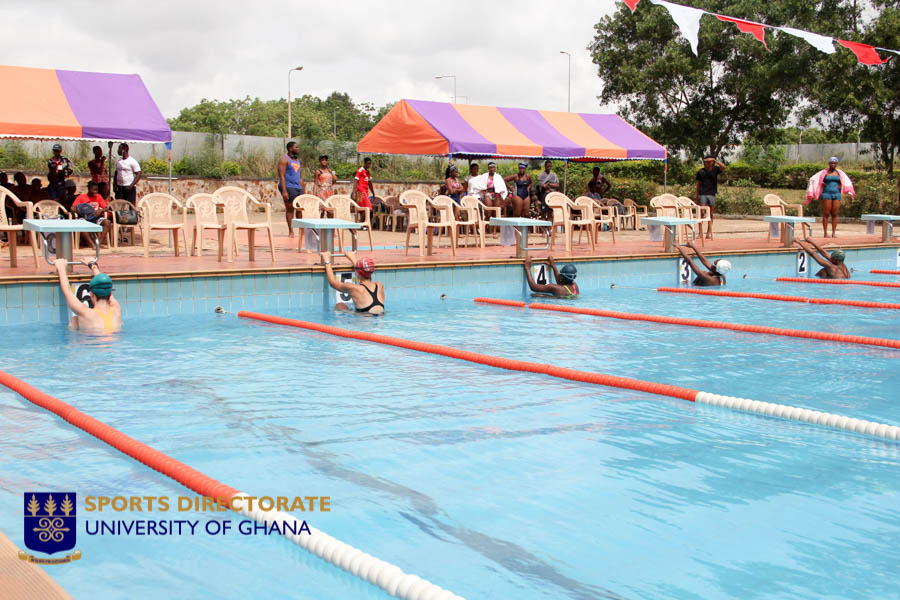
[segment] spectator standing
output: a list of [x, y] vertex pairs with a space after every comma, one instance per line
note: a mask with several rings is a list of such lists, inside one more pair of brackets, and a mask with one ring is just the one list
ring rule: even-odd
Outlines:
[[314, 194], [322, 200], [326, 200], [334, 194], [334, 185], [337, 180], [336, 174], [328, 165], [329, 158], [326, 154], [319, 156], [319, 167], [315, 170], [314, 185]]
[[363, 162], [363, 166], [358, 169], [355, 175], [356, 185], [353, 194], [353, 198], [359, 206], [364, 207], [372, 208], [372, 204], [375, 194], [374, 186], [371, 180], [371, 175], [370, 171], [372, 161], [370, 157], [366, 157]]
[[846, 194], [855, 198], [855, 191], [851, 180], [845, 172], [837, 168], [839, 158], [833, 155], [829, 160], [828, 167], [814, 175], [810, 180], [807, 188], [806, 203], [813, 199], [821, 199], [824, 237], [828, 238], [828, 221], [830, 215], [832, 223], [832, 238], [836, 237], [837, 222], [842, 194]]
[[56, 201], [62, 204], [65, 199], [65, 188], [63, 183], [59, 181], [58, 175], [56, 171], [52, 171], [48, 173], [48, 183], [47, 190], [48, 198]]
[[299, 159], [299, 145], [294, 141], [289, 141], [286, 145], [286, 153], [280, 158], [277, 166], [279, 179], [278, 188], [284, 203], [289, 236], [293, 237], [293, 231], [292, 220], [294, 216], [293, 199], [304, 193], [302, 174], [302, 163]]
[[93, 150], [94, 157], [88, 164], [91, 176], [91, 180], [99, 183], [108, 181], [108, 175], [106, 169], [106, 156], [104, 155], [100, 146], [94, 146], [92, 150]]
[[458, 205], [460, 205], [463, 188], [463, 184], [459, 179], [458, 169], [455, 165], [451, 164], [447, 170], [448, 175], [445, 180], [445, 187], [448, 196]]
[[518, 173], [505, 177], [504, 180], [507, 183], [515, 182], [515, 192], [511, 197], [511, 201], [514, 217], [528, 217], [530, 210], [530, 201], [531, 189], [533, 184], [531, 175], [527, 173], [527, 164], [521, 161], [518, 165]]
[[479, 176], [480, 167], [478, 163], [471, 163], [469, 166], [469, 173], [464, 180], [465, 192], [467, 195], [471, 193], [470, 190], [470, 181], [474, 178]]
[[538, 176], [538, 191], [542, 214], [552, 213], [552, 209], [546, 205], [545, 200], [547, 194], [554, 191], [558, 191], [560, 187], [559, 178], [552, 170], [552, 161], [546, 160], [544, 164], [544, 170]]
[[129, 146], [125, 142], [118, 145], [117, 153], [120, 157], [115, 166], [116, 178], [116, 198], [128, 201], [136, 205], [136, 186], [142, 177], [142, 173], [140, 165], [137, 160], [129, 155]]
[[48, 172], [56, 172], [59, 180], [63, 182], [72, 175], [73, 170], [72, 169], [70, 160], [62, 155], [62, 146], [57, 143], [52, 146], [53, 155], [48, 161]]
[[[704, 157], [703, 162], [703, 167], [697, 173], [696, 178], [697, 186], [696, 190], [697, 204], [701, 206], [708, 206], [710, 214], [710, 221], [707, 232], [706, 239], [713, 239], [712, 234], [712, 224], [717, 192], [718, 175], [726, 169], [725, 164], [717, 160], [713, 155], [709, 154]], [[698, 225], [701, 238], [703, 234], [702, 229], [702, 222]]]
[[600, 173], [599, 167], [594, 167], [592, 170], [592, 178], [589, 182], [588, 188], [590, 192], [590, 183], [593, 182], [595, 189], [595, 193], [599, 193], [601, 197], [606, 197], [612, 186], [611, 182]]
[[500, 207], [502, 210], [507, 204], [508, 191], [504, 180], [500, 175], [496, 173], [496, 164], [493, 162], [488, 162], [488, 173], [470, 179], [468, 194], [480, 197], [485, 205], [489, 207]]

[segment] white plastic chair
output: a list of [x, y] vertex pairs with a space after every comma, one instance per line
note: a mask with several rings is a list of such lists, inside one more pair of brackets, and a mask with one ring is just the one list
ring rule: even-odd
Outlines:
[[[166, 193], [151, 193], [143, 196], [139, 201], [137, 207], [141, 214], [142, 235], [144, 246], [144, 254], [145, 258], [149, 257], [150, 234], [154, 230], [164, 230], [174, 235], [175, 256], [178, 256], [178, 235], [180, 231], [186, 256], [188, 255], [186, 235], [186, 212], [184, 206], [174, 197]], [[181, 211], [181, 219], [177, 220], [175, 212]]]
[[[213, 195], [217, 204], [222, 204], [227, 228], [226, 235], [226, 252], [228, 256], [228, 262], [233, 262], [238, 253], [237, 242], [237, 230], [246, 230], [248, 235], [248, 249], [250, 261], [255, 261], [255, 232], [261, 228], [267, 231], [272, 263], [276, 261], [271, 215], [271, 207], [269, 203], [260, 201], [247, 191], [235, 186], [226, 186], [216, 190]], [[261, 206], [265, 216], [263, 221], [251, 221], [248, 207], [253, 207], [255, 213]]]
[[[0, 232], [7, 232], [8, 246], [10, 257], [10, 267], [17, 267], [17, 238], [18, 232], [24, 231], [24, 226], [11, 224], [6, 212], [6, 201], [9, 200], [17, 207], [26, 209], [26, 218], [29, 219], [33, 218], [33, 204], [30, 202], [22, 201], [11, 191], [4, 187], [0, 187]], [[38, 267], [38, 254], [36, 237], [34, 233], [29, 231], [30, 238], [34, 259], [35, 267]]]
[[[465, 246], [468, 247], [469, 232], [471, 231], [482, 249], [485, 247], [485, 231], [484, 224], [479, 206], [479, 200], [474, 196], [467, 195], [462, 198], [459, 209], [459, 217], [456, 222], [457, 228], [464, 227], [465, 235]], [[465, 219], [461, 218], [465, 213]]]
[[191, 244], [191, 254], [201, 256], [203, 252], [204, 233], [208, 229], [216, 230], [218, 245], [218, 261], [222, 260], [224, 249], [224, 240], [227, 230], [227, 225], [219, 221], [217, 206], [214, 196], [208, 193], [198, 193], [191, 196], [186, 203], [187, 208], [193, 210], [195, 218]]
[[[303, 194], [294, 198], [292, 205], [298, 218], [310, 219], [315, 218], [321, 218], [322, 213], [329, 207], [317, 196], [309, 194]], [[299, 229], [298, 252], [302, 252], [306, 229]]]
[[[801, 204], [786, 204], [783, 199], [774, 194], [768, 194], [762, 199], [769, 209], [771, 216], [787, 216], [786, 211], [787, 208], [792, 208], [797, 210], [797, 216], [801, 217], [804, 216], [804, 206]], [[785, 224], [781, 223], [779, 226], [781, 240], [783, 241], [785, 233]], [[767, 241], [771, 241], [771, 228], [769, 228], [767, 236]]]
[[[372, 240], [371, 208], [361, 206], [354, 201], [347, 195], [336, 194], [328, 198], [325, 202], [327, 209], [331, 214], [333, 218], [354, 222], [359, 222], [356, 215], [363, 214], [363, 219], [361, 223], [361, 229], [367, 231], [370, 243], [370, 250], [374, 251], [373, 238]], [[343, 243], [342, 230], [335, 230], [338, 235], [341, 248], [343, 248]]]
[[[135, 246], [135, 232], [140, 230], [140, 213], [134, 204], [126, 200], [120, 199], [111, 199], [107, 205], [112, 214], [112, 229], [111, 234], [113, 238], [113, 247], [119, 247], [120, 230], [131, 230], [131, 245]], [[138, 224], [134, 225], [120, 223], [118, 218], [117, 211], [129, 210], [138, 212]]]

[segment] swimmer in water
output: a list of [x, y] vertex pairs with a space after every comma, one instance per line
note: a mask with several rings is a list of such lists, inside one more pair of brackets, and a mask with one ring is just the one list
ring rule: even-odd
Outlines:
[[829, 252], [825, 250], [817, 244], [811, 239], [807, 239], [806, 242], [799, 240], [795, 240], [798, 246], [805, 251], [818, 263], [823, 267], [815, 276], [825, 279], [850, 279], [851, 275], [847, 267], [844, 263], [845, 257], [845, 252], [839, 248], [834, 249]]
[[120, 331], [123, 324], [120, 305], [112, 294], [112, 281], [107, 274], [100, 272], [96, 262], [92, 262], [88, 264], [93, 276], [89, 283], [91, 300], [93, 304], [93, 308], [80, 301], [71, 290], [66, 271], [67, 261], [63, 259], [57, 259], [54, 264], [59, 274], [60, 287], [70, 310], [76, 314], [69, 320], [69, 329], [93, 333], [111, 333]]
[[[725, 274], [732, 269], [732, 265], [729, 260], [722, 259], [718, 259], [712, 263], [696, 248], [693, 242], [690, 242], [684, 246], [679, 246], [678, 250], [689, 266], [696, 275], [692, 285], [701, 286], [722, 286], [726, 284]], [[702, 264], [705, 270], [698, 267], [684, 248], [685, 246], [690, 248], [695, 252], [697, 257]]]
[[572, 299], [576, 298], [579, 293], [579, 289], [575, 281], [577, 274], [577, 270], [575, 266], [571, 264], [564, 265], [561, 270], [558, 270], [552, 256], [547, 256], [547, 262], [553, 271], [556, 283], [554, 284], [539, 284], [534, 281], [531, 273], [532, 259], [526, 256], [524, 264], [526, 278], [530, 288], [537, 295], [547, 295], [559, 298]]
[[[375, 269], [374, 261], [367, 256], [357, 260], [354, 252], [347, 251], [346, 256], [354, 266], [360, 283], [346, 282], [339, 281], [335, 278], [332, 266], [332, 258], [329, 252], [320, 253], [325, 270], [329, 285], [335, 290], [350, 295], [355, 306], [355, 313], [373, 316], [382, 315], [385, 310], [385, 294], [384, 285], [371, 279]], [[336, 310], [350, 311], [351, 310], [343, 301], [335, 305]]]

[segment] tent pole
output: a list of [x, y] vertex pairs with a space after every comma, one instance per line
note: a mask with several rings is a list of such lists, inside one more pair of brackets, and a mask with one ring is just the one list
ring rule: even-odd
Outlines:
[[664, 193], [667, 193], [667, 182], [668, 160], [668, 155], [667, 146], [665, 149], [665, 155], [666, 157], [664, 161]]
[[168, 191], [169, 195], [172, 195], [172, 152], [171, 148], [167, 143], [168, 165]]
[[565, 160], [564, 171], [564, 187], [563, 192], [566, 196], [567, 194], [567, 186], [568, 164], [568, 159]]
[[109, 188], [109, 192], [111, 197], [115, 197], [115, 183], [113, 177], [113, 171], [112, 150], [113, 142], [109, 140], [108, 145], [108, 150], [107, 171]]

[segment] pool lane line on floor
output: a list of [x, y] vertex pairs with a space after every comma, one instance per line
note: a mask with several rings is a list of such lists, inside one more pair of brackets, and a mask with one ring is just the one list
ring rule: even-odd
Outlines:
[[900, 275], [900, 270], [888, 270], [874, 269], [869, 271], [869, 273], [874, 274]]
[[435, 344], [414, 341], [361, 331], [346, 329], [310, 322], [247, 311], [239, 311], [237, 317], [313, 331], [339, 337], [388, 345], [425, 353], [435, 354], [503, 369], [540, 374], [575, 381], [633, 390], [716, 406], [722, 406], [742, 411], [815, 424], [891, 440], [900, 440], [900, 427], [792, 406], [708, 393], [681, 387], [603, 374], [587, 372], [540, 363], [535, 363], [487, 355]]
[[687, 288], [659, 287], [656, 292], [690, 294], [714, 296], [759, 299], [777, 301], [801, 303], [837, 305], [866, 308], [881, 309], [900, 309], [900, 303], [887, 303], [825, 298], [810, 298], [799, 296], [793, 296], [759, 293], [740, 292]]
[[[397, 566], [369, 555], [311, 526], [309, 535], [302, 535], [300, 521], [291, 515], [278, 510], [262, 511], [257, 504], [251, 511], [243, 501], [248, 495], [222, 483], [82, 412], [70, 405], [36, 388], [6, 372], [0, 370], [0, 383], [34, 404], [51, 412], [123, 453], [194, 491], [222, 503], [226, 502], [240, 513], [260, 523], [279, 525], [279, 531], [292, 530], [297, 534], [285, 532], [282, 536], [335, 566], [382, 589], [391, 595], [406, 600], [463, 600], [459, 596], [417, 576], [405, 573]], [[281, 525], [286, 522], [291, 524], [285, 528]], [[232, 501], [237, 496], [238, 502]]]
[[622, 320], [641, 321], [692, 327], [730, 330], [746, 333], [752, 333], [819, 340], [824, 341], [900, 349], [900, 340], [850, 335], [762, 326], [676, 317], [614, 311], [540, 303], [532, 303], [527, 307], [534, 309], [577, 314]]
[[858, 280], [840, 279], [819, 279], [792, 277], [779, 277], [774, 281], [781, 282], [821, 284], [844, 285], [857, 285], [879, 287], [883, 287], [900, 288], [900, 282], [886, 282]]

